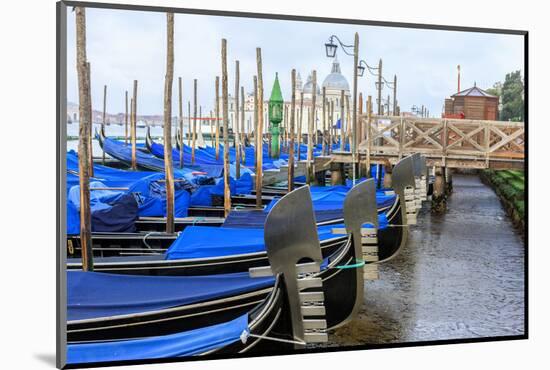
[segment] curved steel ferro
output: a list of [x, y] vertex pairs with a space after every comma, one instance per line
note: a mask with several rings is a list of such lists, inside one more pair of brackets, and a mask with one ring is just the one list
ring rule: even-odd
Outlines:
[[[413, 158], [410, 156], [401, 160], [394, 166], [392, 174], [392, 179], [394, 191], [398, 195], [401, 211], [402, 223], [407, 224], [407, 207], [405, 199], [405, 188], [415, 186], [414, 167]], [[408, 233], [408, 229], [406, 225], [402, 225], [403, 231], [401, 243], [398, 249], [391, 258], [398, 254], [398, 253], [405, 244], [407, 240]]]
[[[151, 137], [150, 130], [150, 126], [147, 126], [146, 133], [146, 146], [148, 150], [152, 153], [152, 147], [153, 141]], [[164, 158], [164, 155], [162, 155], [162, 158]]]
[[293, 335], [295, 340], [305, 342], [306, 340], [300, 291], [298, 284], [299, 273], [296, 264], [306, 262], [312, 262], [317, 265], [317, 272], [322, 262], [322, 257], [313, 207], [309, 186], [304, 186], [293, 191], [282, 197], [269, 212], [264, 225], [264, 240], [271, 269], [274, 274], [282, 274], [286, 287], [291, 318]]
[[[362, 240], [361, 227], [367, 223], [372, 225], [377, 229], [379, 225], [376, 201], [376, 187], [375, 180], [371, 178], [357, 184], [348, 192], [344, 201], [344, 221], [347, 233], [352, 235], [354, 251], [356, 260], [363, 259]], [[363, 267], [361, 266], [349, 271], [356, 274], [356, 295], [354, 307], [349, 316], [339, 326], [343, 325], [353, 319], [361, 307], [363, 300], [364, 292]]]
[[95, 131], [95, 135], [98, 139], [101, 146], [102, 147], [103, 147], [103, 143], [106, 137], [105, 131], [105, 127], [103, 126], [102, 125], [99, 131], [99, 135], [96, 127]]

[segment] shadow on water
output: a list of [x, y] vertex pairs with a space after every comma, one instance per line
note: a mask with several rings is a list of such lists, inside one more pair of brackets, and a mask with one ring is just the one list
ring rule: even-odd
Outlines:
[[379, 266], [380, 280], [366, 282], [364, 305], [357, 318], [345, 326], [336, 330], [329, 336], [330, 346], [386, 343], [487, 337], [510, 335], [522, 335], [524, 331], [524, 246], [520, 236], [516, 234], [497, 197], [491, 189], [482, 184], [477, 176], [455, 175], [453, 179], [454, 192], [449, 199], [448, 210], [444, 215], [431, 215], [426, 204], [421, 212], [418, 225], [411, 228], [409, 240], [402, 253], [393, 260]]

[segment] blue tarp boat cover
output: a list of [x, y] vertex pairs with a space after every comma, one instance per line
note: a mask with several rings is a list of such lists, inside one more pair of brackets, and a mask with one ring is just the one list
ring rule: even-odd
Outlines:
[[[90, 205], [92, 229], [93, 232], [136, 232], [135, 222], [138, 218], [138, 204], [135, 198], [132, 194], [115, 192], [103, 190], [90, 191]], [[80, 217], [79, 213], [80, 205], [80, 185], [70, 187], [67, 198], [67, 235], [79, 234], [80, 230]], [[90, 188], [103, 188], [106, 186], [98, 181], [94, 181], [90, 183]], [[112, 196], [117, 196], [116, 201], [108, 201]]]
[[[143, 178], [157, 173], [152, 171], [132, 171], [114, 168], [97, 164], [94, 164], [94, 175], [89, 181], [99, 181], [110, 187], [126, 187]], [[78, 162], [78, 154], [73, 150], [68, 151], [66, 156], [67, 170], [76, 173], [79, 171]], [[68, 187], [78, 184], [78, 176], [72, 173], [68, 173]]]
[[[261, 252], [265, 251], [264, 236], [264, 230], [256, 228], [237, 228], [198, 226], [191, 226], [184, 229], [165, 254], [166, 259], [171, 260], [180, 259], [199, 258], [218, 257]], [[343, 228], [343, 225], [332, 225], [320, 226], [317, 228], [320, 241], [341, 236], [341, 235], [331, 233], [333, 228]]]
[[78, 271], [67, 271], [67, 320], [70, 321], [132, 314], [164, 309], [221, 298], [252, 291], [273, 285], [274, 277], [260, 278], [250, 278], [248, 272], [205, 276], [141, 276], [112, 274]]
[[134, 360], [167, 358], [196, 355], [231, 344], [239, 340], [243, 332], [249, 332], [248, 325], [248, 314], [244, 314], [236, 319], [223, 323], [179, 333], [167, 335], [129, 340], [124, 340], [71, 344], [67, 345], [67, 363], [72, 364], [78, 364], [100, 362]]
[[[261, 228], [263, 229], [268, 212], [264, 212], [264, 210], [232, 210], [226, 218], [222, 226], [222, 227], [241, 228]], [[315, 212], [315, 221], [318, 223], [343, 219], [343, 212], [341, 208], [339, 209], [319, 210]]]
[[[128, 190], [95, 190], [90, 192], [90, 199], [92, 218], [92, 232], [135, 232], [135, 223], [139, 216], [166, 216], [166, 200], [165, 191], [164, 174], [159, 172], [139, 180], [132, 184]], [[70, 235], [79, 233], [79, 217], [78, 212], [80, 208], [80, 185], [75, 185], [69, 188], [67, 200], [68, 205], [67, 232]], [[191, 196], [187, 189], [197, 187], [184, 181], [177, 181], [175, 185], [175, 217], [187, 217]], [[107, 187], [103, 182], [92, 181], [89, 188], [102, 188]]]
[[[345, 198], [348, 192], [353, 187], [346, 185], [337, 185], [333, 186], [314, 186], [310, 187], [311, 196], [314, 210], [316, 211], [316, 216], [319, 211], [342, 210]], [[392, 205], [395, 201], [396, 195], [389, 195], [384, 191], [381, 190], [376, 192], [376, 196], [377, 208], [384, 208]], [[280, 198], [276, 197], [265, 207], [264, 212], [269, 212], [273, 206], [277, 203]], [[319, 219], [317, 222], [321, 222]]]
[[[128, 190], [105, 191], [91, 191], [92, 209], [92, 230], [98, 232], [127, 232], [134, 231], [135, 212], [132, 207], [133, 197], [137, 203], [139, 216], [161, 217], [166, 215], [165, 183], [162, 181], [166, 178], [163, 173], [147, 171], [132, 171], [116, 169], [95, 164], [91, 187], [128, 187]], [[189, 206], [212, 206], [212, 195], [223, 195], [223, 179], [217, 179], [192, 172], [179, 172], [180, 176], [175, 183], [175, 217], [187, 217]], [[73, 173], [69, 172], [67, 178], [68, 203], [67, 208], [67, 232], [70, 236], [79, 233], [79, 177]], [[230, 187], [232, 195], [241, 194], [250, 194], [253, 186], [251, 174], [244, 172], [238, 181], [231, 179]], [[67, 167], [70, 171], [78, 172], [78, 156], [73, 150], [67, 153]]]

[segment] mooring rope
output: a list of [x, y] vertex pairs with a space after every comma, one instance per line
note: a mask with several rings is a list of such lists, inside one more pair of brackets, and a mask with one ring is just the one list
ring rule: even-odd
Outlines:
[[192, 226], [196, 226], [194, 225], [198, 222], [204, 221], [205, 219], [205, 217], [195, 217], [193, 221]]
[[347, 269], [358, 268], [362, 267], [366, 264], [364, 260], [358, 259], [356, 259], [356, 263], [355, 264], [343, 265], [339, 265], [332, 268], [341, 269]]
[[303, 341], [292, 340], [288, 339], [278, 338], [261, 335], [255, 334], [253, 334], [245, 330], [244, 330], [240, 338], [243, 343], [246, 343], [247, 338], [250, 337], [267, 340], [292, 344], [307, 345], [307, 343]]
[[[148, 232], [143, 238], [143, 242], [148, 249], [153, 250], [154, 248], [148, 244], [146, 239], [151, 235], [162, 235], [165, 233], [163, 232], [159, 232], [151, 231], [153, 232]], [[180, 233], [179, 232], [175, 234], [178, 236], [179, 236]]]

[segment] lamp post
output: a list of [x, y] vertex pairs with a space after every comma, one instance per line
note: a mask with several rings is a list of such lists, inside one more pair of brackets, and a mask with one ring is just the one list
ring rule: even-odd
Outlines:
[[[335, 41], [340, 45], [344, 53], [354, 58], [353, 73], [353, 99], [352, 122], [352, 146], [353, 176], [353, 183], [355, 183], [356, 168], [355, 163], [356, 139], [357, 115], [357, 86], [358, 74], [363, 74], [365, 68], [360, 64], [358, 59], [359, 37], [358, 33], [355, 33], [354, 38], [354, 45], [346, 45], [335, 35], [331, 35], [327, 43], [325, 43], [326, 55], [331, 58], [335, 57], [338, 46]], [[347, 50], [354, 50], [351, 52]]]
[[280, 155], [280, 146], [279, 144], [280, 128], [279, 126], [283, 118], [283, 103], [284, 103], [278, 78], [278, 73], [276, 73], [276, 76], [272, 90], [268, 108], [269, 114], [269, 120], [271, 123], [271, 151], [272, 157], [278, 159]]

